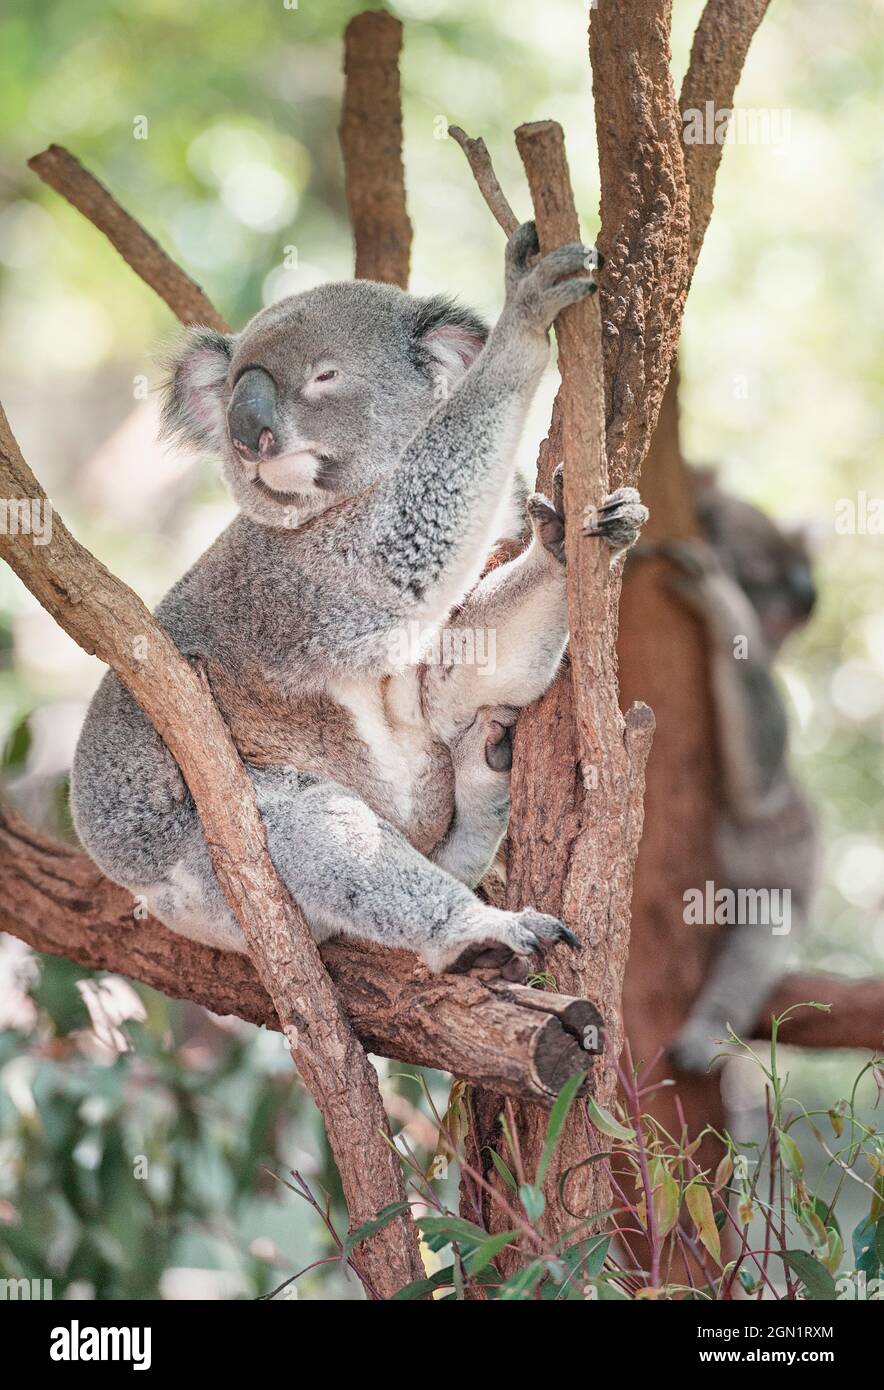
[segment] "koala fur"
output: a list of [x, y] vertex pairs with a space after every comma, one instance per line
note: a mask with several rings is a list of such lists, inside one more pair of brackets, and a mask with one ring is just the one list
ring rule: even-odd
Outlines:
[[[541, 695], [555, 674], [567, 640], [561, 511], [545, 499], [531, 499], [531, 543], [512, 560], [480, 578], [491, 545], [511, 522], [517, 440], [549, 352], [548, 330], [558, 311], [593, 291], [584, 245], [566, 246], [538, 260], [535, 228], [525, 223], [507, 244], [505, 306], [491, 334], [475, 315], [442, 298], [418, 299], [393, 286], [364, 282], [327, 285], [274, 304], [229, 338], [201, 327], [190, 331], [172, 361], [164, 405], [165, 432], [189, 446], [216, 453], [241, 512], [159, 605], [157, 617], [184, 655], [203, 664], [251, 775], [274, 864], [319, 940], [343, 932], [417, 950], [433, 970], [449, 968], [490, 942], [522, 957], [573, 935], [557, 920], [528, 908], [512, 913], [484, 904], [471, 891], [495, 856], [508, 815], [508, 732], [518, 709]], [[243, 951], [242, 935], [217, 885], [193, 801], [169, 752], [115, 675], [107, 674], [92, 701], [73, 764], [72, 802], [76, 831], [96, 863], [175, 931], [218, 947]], [[604, 503], [592, 532], [620, 548], [634, 540], [646, 513], [633, 489], [623, 489]], [[495, 634], [494, 668], [457, 660], [456, 643], [464, 632]]]
[[[717, 829], [718, 886], [735, 890], [760, 888], [790, 892], [790, 930], [800, 930], [809, 912], [818, 855], [815, 819], [807, 798], [791, 773], [787, 757], [787, 714], [771, 668], [784, 638], [808, 619], [816, 600], [809, 561], [803, 541], [786, 533], [759, 509], [718, 489], [712, 476], [701, 472], [697, 479], [698, 516], [704, 540], [664, 546], [677, 569], [672, 586], [701, 618], [708, 633], [713, 697], [724, 804]], [[790, 934], [774, 935], [769, 927], [748, 924], [724, 928], [727, 934], [691, 1014], [669, 1050], [682, 1070], [704, 1071], [717, 1053], [716, 1040], [726, 1038], [728, 1026], [745, 1038], [783, 968]], [[738, 649], [746, 655], [738, 660], [735, 641], [745, 639]]]

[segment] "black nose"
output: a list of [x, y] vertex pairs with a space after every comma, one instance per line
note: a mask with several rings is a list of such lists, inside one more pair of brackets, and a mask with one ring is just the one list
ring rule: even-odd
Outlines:
[[227, 410], [228, 427], [232, 441], [239, 452], [254, 456], [265, 457], [274, 452], [276, 447], [274, 429], [277, 392], [275, 383], [268, 373], [257, 367], [244, 372], [235, 385]]
[[791, 571], [789, 578], [789, 583], [794, 605], [797, 612], [806, 617], [812, 612], [818, 595], [809, 570], [805, 565], [796, 565]]

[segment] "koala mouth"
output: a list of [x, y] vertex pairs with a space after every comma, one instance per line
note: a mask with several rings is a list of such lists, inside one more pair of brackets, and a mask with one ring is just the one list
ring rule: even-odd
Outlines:
[[302, 492], [285, 492], [272, 488], [257, 475], [253, 481], [256, 488], [266, 497], [283, 505], [289, 505], [303, 499], [306, 494]]
[[[342, 466], [341, 460], [317, 451], [301, 457], [310, 459], [312, 466], [312, 476], [299, 479], [300, 486], [293, 489], [274, 487], [259, 471], [253, 480], [255, 487], [266, 496], [284, 504], [289, 504], [294, 500], [317, 491], [333, 491]], [[278, 475], [280, 482], [289, 481], [283, 476], [286, 470], [280, 469]]]

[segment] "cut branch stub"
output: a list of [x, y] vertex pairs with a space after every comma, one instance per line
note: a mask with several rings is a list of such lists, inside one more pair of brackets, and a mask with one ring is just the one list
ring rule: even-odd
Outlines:
[[356, 250], [355, 278], [381, 281], [407, 287], [412, 231], [406, 205], [402, 153], [402, 122], [398, 60], [402, 44], [402, 24], [386, 11], [367, 11], [353, 17], [345, 31], [344, 65], [346, 84], [339, 134], [345, 168], [346, 192]]
[[[570, 1075], [589, 1068], [601, 1042], [601, 1017], [590, 1001], [511, 984], [486, 974], [432, 976], [414, 955], [355, 940], [325, 943], [320, 952], [351, 1024], [366, 1049], [405, 1063], [442, 1069], [496, 1091], [548, 1106]], [[180, 937], [152, 919], [134, 920], [132, 896], [106, 879], [86, 856], [35, 832], [10, 813], [0, 810], [0, 927], [38, 950], [63, 956], [89, 968], [114, 971], [152, 986], [171, 997], [193, 1000], [217, 1014], [230, 1014], [272, 1029], [282, 1028], [275, 1009], [248, 956], [222, 952]]]

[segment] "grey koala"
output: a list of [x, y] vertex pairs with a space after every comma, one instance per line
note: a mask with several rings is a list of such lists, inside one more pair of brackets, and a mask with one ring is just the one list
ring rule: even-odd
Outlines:
[[770, 926], [750, 922], [730, 927], [691, 1013], [669, 1050], [683, 1070], [705, 1071], [718, 1050], [715, 1040], [726, 1038], [728, 1024], [740, 1037], [748, 1037], [768, 993], [783, 970], [789, 935], [806, 920], [812, 895], [818, 854], [815, 818], [804, 793], [791, 774], [787, 758], [787, 714], [771, 668], [783, 640], [810, 617], [816, 598], [807, 551], [799, 537], [789, 535], [757, 508], [720, 490], [709, 472], [697, 472], [698, 517], [705, 539], [662, 547], [677, 566], [672, 586], [703, 620], [709, 639], [712, 687], [724, 804], [716, 832], [720, 885], [733, 891], [767, 889], [791, 896], [778, 898], [783, 919], [775, 933]]
[[[258, 314], [238, 336], [192, 329], [172, 361], [164, 403], [165, 430], [189, 446], [216, 452], [241, 512], [157, 608], [157, 617], [184, 655], [203, 664], [249, 770], [276, 868], [319, 941], [340, 932], [412, 949], [434, 970], [463, 968], [489, 950], [525, 958], [557, 941], [577, 942], [562, 922], [534, 910], [500, 911], [471, 892], [496, 853], [508, 814], [507, 738], [516, 710], [538, 697], [554, 676], [566, 644], [567, 624], [560, 507], [537, 495], [528, 504], [532, 540], [518, 556], [481, 579], [484, 561], [511, 514], [517, 438], [549, 353], [548, 329], [560, 310], [594, 291], [586, 246], [570, 244], [538, 260], [537, 232], [529, 222], [507, 243], [505, 308], [491, 334], [474, 314], [442, 298], [419, 299], [391, 286], [368, 282], [331, 284], [284, 300]], [[78, 836], [103, 872], [138, 895], [171, 929], [214, 946], [243, 951], [242, 935], [217, 885], [194, 804], [173, 759], [117, 677], [106, 675], [90, 706], [72, 769], [72, 806]], [[619, 550], [633, 542], [647, 513], [632, 489], [608, 497], [587, 530]], [[495, 661], [464, 661], [457, 644], [477, 633], [495, 634]]]

